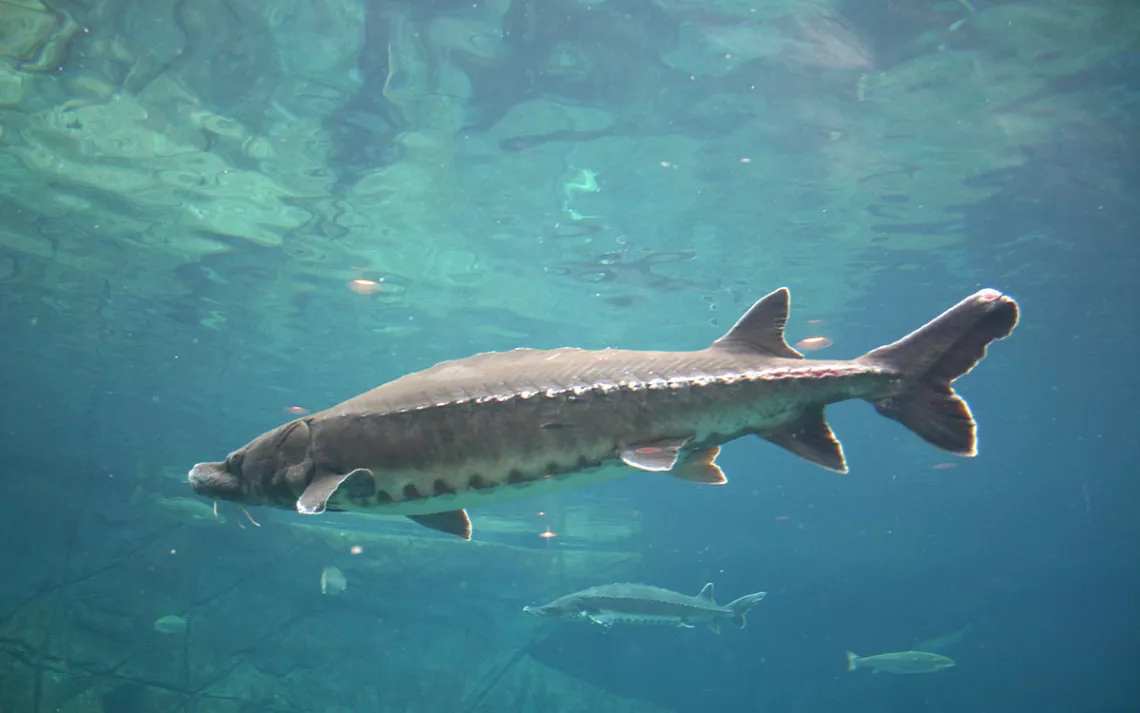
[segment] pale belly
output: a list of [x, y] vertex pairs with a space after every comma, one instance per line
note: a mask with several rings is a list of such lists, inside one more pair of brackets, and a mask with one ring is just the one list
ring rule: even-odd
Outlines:
[[364, 514], [387, 515], [421, 515], [472, 508], [480, 508], [495, 504], [551, 494], [609, 481], [641, 471], [619, 463], [591, 469], [542, 478], [525, 483], [503, 485], [491, 488], [468, 490], [411, 501], [377, 504], [373, 501], [364, 505], [334, 496], [330, 501], [330, 509]]
[[604, 622], [656, 626], [690, 627], [698, 623], [706, 623], [716, 618], [710, 615], [699, 615], [694, 617], [682, 618], [673, 616], [632, 614], [620, 612], [603, 611], [594, 617]]

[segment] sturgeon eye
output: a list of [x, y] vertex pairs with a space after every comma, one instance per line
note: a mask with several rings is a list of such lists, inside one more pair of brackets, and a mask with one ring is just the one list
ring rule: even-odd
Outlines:
[[240, 471], [243, 459], [243, 455], [239, 453], [234, 453], [229, 455], [228, 455], [225, 461], [225, 468], [227, 472], [234, 474], [240, 473]]

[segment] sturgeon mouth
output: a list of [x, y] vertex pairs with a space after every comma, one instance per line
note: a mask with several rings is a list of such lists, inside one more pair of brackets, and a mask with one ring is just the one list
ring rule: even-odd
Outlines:
[[240, 500], [242, 495], [241, 483], [239, 478], [228, 471], [224, 463], [212, 462], [210, 463], [199, 463], [193, 466], [188, 475], [188, 480], [193, 490], [201, 496], [228, 500]]

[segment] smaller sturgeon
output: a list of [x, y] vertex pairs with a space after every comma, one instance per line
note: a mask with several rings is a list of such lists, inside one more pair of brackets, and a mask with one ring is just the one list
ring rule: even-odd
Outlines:
[[648, 585], [632, 583], [619, 583], [594, 587], [563, 596], [545, 605], [524, 607], [524, 612], [540, 616], [568, 620], [587, 620], [609, 628], [615, 623], [672, 626], [690, 628], [702, 623], [718, 633], [720, 620], [730, 619], [737, 628], [744, 628], [746, 614], [767, 595], [764, 591], [743, 596], [726, 605], [718, 605], [714, 599], [712, 583], [707, 583], [695, 597]]

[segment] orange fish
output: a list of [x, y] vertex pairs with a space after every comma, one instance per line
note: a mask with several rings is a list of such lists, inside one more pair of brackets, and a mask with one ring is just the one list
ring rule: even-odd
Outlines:
[[822, 336], [804, 338], [796, 343], [796, 347], [801, 350], [808, 351], [816, 351], [824, 349], [833, 345], [833, 340]]
[[347, 285], [350, 290], [358, 294], [365, 295], [373, 294], [381, 290], [381, 286], [377, 281], [363, 278], [358, 278], [348, 282]]

